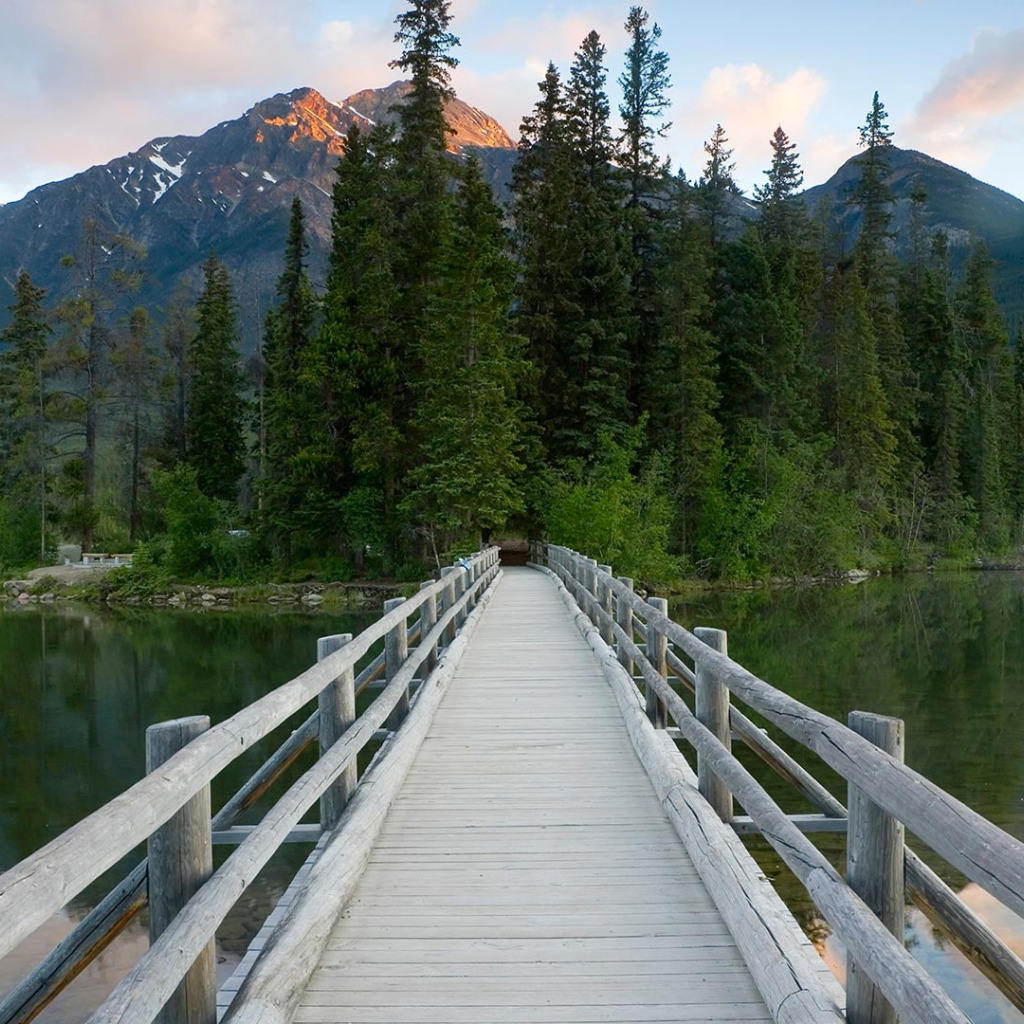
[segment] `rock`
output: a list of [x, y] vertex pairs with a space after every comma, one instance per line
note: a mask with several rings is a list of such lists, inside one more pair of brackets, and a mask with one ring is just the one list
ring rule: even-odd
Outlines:
[[200, 599], [203, 604], [211, 604], [216, 603], [217, 599], [216, 595], [212, 593], [206, 592], [201, 595]]
[[861, 569], [852, 569], [845, 573], [845, 579], [850, 582], [855, 583], [859, 583], [870, 577], [871, 573], [869, 571]]
[[302, 603], [311, 606], [318, 606], [324, 604], [324, 599], [322, 595], [314, 593], [307, 593], [301, 599]]
[[185, 599], [183, 595], [179, 593], [176, 593], [168, 599], [168, 604], [176, 606], [180, 606], [185, 603]]
[[49, 592], [44, 594], [40, 596], [40, 601], [46, 603], [51, 603], [55, 601], [55, 596], [53, 592]]
[[24, 592], [17, 593], [17, 601], [22, 604], [27, 604], [31, 600], [28, 594]]

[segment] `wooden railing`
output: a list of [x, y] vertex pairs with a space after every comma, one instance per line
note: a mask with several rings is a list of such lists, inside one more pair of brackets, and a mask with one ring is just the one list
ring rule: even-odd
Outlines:
[[[847, 1016], [850, 1024], [887, 1024], [897, 1019], [932, 1024], [969, 1020], [903, 947], [905, 891], [1018, 1008], [1024, 1010], [1024, 964], [904, 842], [904, 826], [957, 870], [1024, 917], [1024, 845], [903, 763], [903, 722], [856, 711], [845, 726], [773, 687], [728, 657], [726, 632], [715, 629], [686, 630], [668, 617], [665, 600], [637, 596], [631, 578], [613, 576], [611, 568], [563, 547], [534, 542], [531, 561], [555, 573], [644, 695], [647, 716], [656, 729], [675, 723], [674, 734], [695, 748], [699, 789], [720, 817], [740, 832], [760, 831], [798, 878], [848, 951]], [[730, 702], [734, 696], [815, 754], [848, 782], [848, 808]], [[814, 814], [786, 815], [730, 751], [734, 737], [746, 745], [815, 807]], [[847, 832], [847, 876], [845, 881], [804, 833], [823, 830]], [[695, 695], [692, 712], [678, 691], [685, 689]], [[734, 796], [748, 813], [736, 818], [731, 807]]]
[[[415, 597], [386, 602], [383, 617], [354, 638], [349, 634], [321, 638], [314, 666], [212, 728], [204, 717], [153, 725], [147, 732], [147, 776], [0, 877], [0, 958], [142, 842], [148, 842], [148, 856], [0, 1004], [0, 1024], [23, 1024], [37, 1015], [125, 926], [149, 898], [151, 947], [89, 1021], [146, 1024], [159, 1016], [170, 1024], [214, 1024], [217, 1013], [212, 938], [229, 910], [283, 842], [339, 838], [363, 822], [355, 810], [364, 788], [357, 774], [357, 755], [373, 740], [387, 740], [364, 777], [375, 781], [377, 802], [386, 789], [380, 785], [405, 738], [404, 721], [421, 706], [423, 693], [451, 674], [457, 654], [446, 658], [467, 619], [498, 575], [498, 549], [493, 546], [443, 571], [441, 579], [424, 582]], [[319, 706], [216, 814], [210, 817], [210, 781], [226, 766], [315, 698]], [[254, 828], [234, 825], [314, 741], [319, 743], [320, 758], [283, 794]], [[238, 844], [224, 864], [212, 872], [212, 841]], [[381, 691], [357, 719], [356, 696], [366, 688]], [[320, 826], [299, 825], [301, 817], [319, 800]], [[366, 828], [351, 845], [364, 844]], [[381, 639], [385, 650], [370, 656]]]

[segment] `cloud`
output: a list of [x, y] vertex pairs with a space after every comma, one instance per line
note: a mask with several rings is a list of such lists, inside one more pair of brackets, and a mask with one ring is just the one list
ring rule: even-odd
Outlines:
[[5, 99], [5, 129], [0, 139], [0, 201], [15, 199], [29, 187], [115, 157], [160, 134], [198, 134], [225, 118], [237, 117], [254, 102], [271, 94], [309, 84], [336, 100], [368, 85], [384, 85], [395, 77], [386, 64], [395, 54], [392, 23], [372, 12], [337, 18], [338, 6], [356, 10], [356, 4], [335, 5], [334, 20], [317, 17], [314, 5], [284, 5], [275, 0], [161, 0], [160, 4], [130, 0], [49, 0], [45, 3], [12, 4], [4, 13], [4, 31], [0, 36], [0, 89]]
[[977, 35], [970, 50], [946, 64], [939, 76], [938, 82], [920, 102], [914, 117], [915, 125], [924, 130], [935, 130], [952, 123], [959, 126], [988, 119], [1024, 104], [1024, 27], [1003, 33], [984, 31]]
[[[691, 178], [697, 177], [705, 161], [703, 150], [691, 144], [693, 137], [709, 138], [716, 124], [721, 123], [728, 134], [737, 164], [737, 179], [744, 185], [760, 180], [760, 171], [770, 163], [769, 139], [779, 124], [800, 147], [805, 144], [801, 138], [807, 127], [809, 117], [828, 87], [825, 79], [815, 71], [801, 67], [784, 79], [777, 79], [759, 64], [729, 65], [713, 68], [702, 83], [695, 101], [686, 110], [672, 136], [678, 141], [685, 139], [692, 146], [689, 150], [690, 163], [683, 168]], [[676, 110], [682, 108], [677, 99]]]
[[936, 83], [921, 100], [910, 119], [900, 129], [897, 137], [900, 144], [923, 150], [936, 157], [975, 174], [984, 171], [998, 147], [1024, 138], [1024, 120], [1020, 115], [1024, 110], [1024, 32], [1023, 28], [1001, 33], [985, 31], [978, 34], [967, 52], [948, 62], [943, 68]]

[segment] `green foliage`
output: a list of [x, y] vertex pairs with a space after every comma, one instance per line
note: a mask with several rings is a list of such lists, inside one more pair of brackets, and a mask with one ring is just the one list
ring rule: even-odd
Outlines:
[[22, 504], [13, 495], [0, 495], [0, 571], [11, 572], [27, 567], [35, 567], [39, 556], [40, 540], [40, 522], [38, 509]]
[[238, 482], [244, 470], [243, 420], [245, 408], [239, 359], [239, 342], [232, 285], [227, 271], [212, 252], [204, 265], [204, 288], [197, 305], [197, 330], [189, 345], [189, 381], [186, 432], [187, 462], [195, 469], [195, 477], [202, 494], [233, 502], [238, 497]]
[[667, 494], [664, 463], [657, 457], [648, 458], [642, 468], [639, 463], [644, 423], [628, 431], [620, 443], [607, 430], [600, 435], [598, 455], [590, 468], [579, 462], [558, 473], [550, 471], [539, 485], [546, 533], [549, 540], [585, 553], [602, 563], [613, 565], [616, 571], [648, 583], [662, 583], [680, 577], [682, 564], [666, 552], [672, 509]]

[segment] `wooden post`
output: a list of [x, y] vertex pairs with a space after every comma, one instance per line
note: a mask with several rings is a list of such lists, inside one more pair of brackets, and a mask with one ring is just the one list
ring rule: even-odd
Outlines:
[[[456, 567], [450, 566], [441, 569], [441, 577], [447, 580], [444, 590], [444, 598], [443, 609], [446, 613], [455, 603], [456, 589]], [[455, 638], [457, 630], [457, 624], [453, 619], [444, 630], [444, 638], [445, 646], [450, 645]]]
[[[731, 730], [729, 720], [730, 695], [728, 690], [716, 676], [697, 662], [695, 666], [695, 710], [697, 719], [731, 752]], [[699, 789], [702, 794], [723, 821], [730, 822], [733, 816], [733, 802], [731, 793], [723, 781], [714, 774], [698, 753], [697, 757]], [[696, 627], [693, 632], [695, 637], [719, 653], [727, 654], [727, 633], [723, 630], [701, 627]]]
[[[667, 638], [648, 620], [647, 625], [646, 656], [649, 663], [663, 678], [667, 678]], [[645, 683], [645, 701], [647, 715], [656, 729], [664, 729], [668, 723], [665, 706], [651, 687]], [[649, 598], [648, 603], [658, 611], [667, 616], [668, 602], [663, 598]]]
[[[390, 682], [405, 662], [408, 654], [408, 627], [407, 620], [404, 616], [385, 636], [385, 682]], [[397, 730], [408, 713], [410, 704], [409, 691], [407, 687], [399, 698], [386, 723], [388, 729]], [[384, 601], [384, 613], [387, 614], [405, 603], [405, 598], [395, 598]]]
[[[633, 640], [633, 609], [624, 596], [618, 596], [616, 607], [616, 621], [628, 638]], [[631, 678], [633, 674], [633, 662], [622, 644], [618, 645], [618, 660]], [[634, 582], [632, 578], [623, 576], [618, 577], [618, 581], [626, 586], [631, 592], [634, 588]]]
[[[354, 670], [350, 665], [330, 684], [321, 691], [318, 699], [319, 715], [319, 749], [322, 757], [355, 721], [356, 709]], [[354, 760], [320, 798], [320, 811], [321, 827], [325, 832], [334, 828], [357, 785], [357, 764]], [[352, 640], [352, 633], [320, 637], [317, 642], [317, 662], [322, 661]]]
[[[612, 624], [614, 614], [613, 603], [613, 597], [610, 582], [602, 576], [598, 576], [598, 601], [601, 607], [607, 614], [607, 618], [601, 620], [600, 633], [605, 643], [612, 647], [614, 641], [614, 632]], [[612, 567], [608, 565], [598, 565], [598, 573], [605, 574], [610, 577], [612, 573]]]
[[[904, 824], [874, 804], [858, 786], [848, 784], [847, 883], [902, 944], [904, 937]], [[847, 1018], [850, 1024], [896, 1024], [898, 1019], [895, 1011], [851, 956], [847, 959]], [[848, 717], [849, 728], [902, 762], [904, 758], [904, 724], [902, 720], [854, 710]]]
[[[426, 637], [436, 624], [438, 617], [437, 595], [430, 595], [421, 606], [420, 621], [420, 645], [424, 643]], [[422, 676], [425, 680], [433, 670], [437, 663], [437, 643], [432, 643], [421, 669]], [[434, 581], [426, 581], [420, 584], [420, 589], [423, 590], [433, 585]]]
[[[151, 944], [161, 935], [189, 900], [210, 877], [213, 869], [210, 786], [206, 785], [149, 838], [147, 845]], [[215, 943], [212, 936], [156, 1019], [159, 1024], [215, 1024], [217, 983]], [[146, 731], [146, 773], [151, 773], [195, 738], [210, 728], [209, 716], [194, 716], [152, 725]]]

